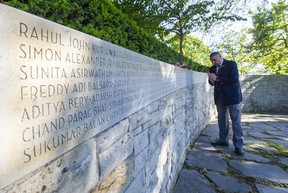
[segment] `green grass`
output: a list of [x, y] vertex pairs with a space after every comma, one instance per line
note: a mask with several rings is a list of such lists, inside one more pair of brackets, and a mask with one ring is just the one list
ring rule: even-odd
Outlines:
[[273, 147], [277, 149], [278, 151], [274, 153], [282, 157], [288, 157], [288, 149], [283, 146], [280, 145], [276, 143], [271, 142], [267, 142], [267, 144], [271, 147]]

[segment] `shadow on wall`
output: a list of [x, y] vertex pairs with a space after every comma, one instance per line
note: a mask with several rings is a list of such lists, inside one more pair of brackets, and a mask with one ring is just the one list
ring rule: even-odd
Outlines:
[[257, 113], [263, 112], [288, 113], [288, 76], [282, 76], [260, 75], [241, 75], [240, 80], [242, 88], [243, 98], [243, 103], [242, 112], [246, 113], [255, 112], [259, 112]]

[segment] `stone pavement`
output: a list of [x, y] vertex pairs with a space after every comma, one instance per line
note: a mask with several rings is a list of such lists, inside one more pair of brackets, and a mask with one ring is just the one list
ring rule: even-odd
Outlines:
[[211, 142], [218, 138], [218, 131], [217, 120], [212, 120], [192, 146], [188, 151], [186, 159], [182, 171], [179, 176], [177, 183], [174, 189], [173, 193], [228, 193], [232, 192], [243, 193], [288, 193], [288, 115], [258, 114], [242, 114], [242, 126], [244, 134], [244, 150], [245, 152], [243, 156], [237, 156], [234, 152], [234, 147], [232, 141], [232, 131], [230, 128], [229, 136], [230, 143], [228, 147], [212, 147]]

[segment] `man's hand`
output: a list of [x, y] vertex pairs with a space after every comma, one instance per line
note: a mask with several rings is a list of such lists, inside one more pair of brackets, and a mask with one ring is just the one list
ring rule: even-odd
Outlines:
[[210, 81], [214, 83], [216, 80], [217, 82], [217, 75], [214, 73], [208, 73], [208, 77]]

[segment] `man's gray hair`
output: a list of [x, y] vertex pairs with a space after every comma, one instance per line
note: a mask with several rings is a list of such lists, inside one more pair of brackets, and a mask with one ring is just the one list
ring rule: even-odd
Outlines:
[[220, 57], [221, 57], [221, 54], [218, 52], [213, 52], [210, 54], [210, 58], [211, 58], [217, 55]]

